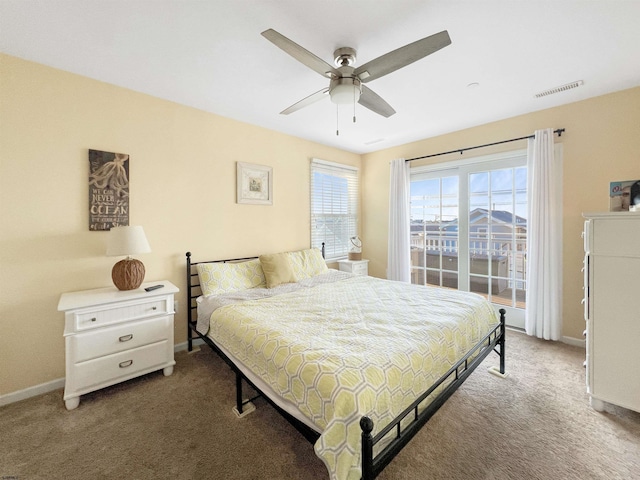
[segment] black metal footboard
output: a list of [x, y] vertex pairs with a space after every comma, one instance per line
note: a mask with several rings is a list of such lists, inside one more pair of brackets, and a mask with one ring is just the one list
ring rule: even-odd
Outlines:
[[[373, 480], [390, 462], [468, 377], [479, 364], [494, 350], [500, 357], [500, 373], [505, 374], [505, 309], [500, 309], [500, 323], [432, 386], [391, 422], [373, 437], [372, 433], [374, 426], [373, 421], [368, 416], [363, 416], [360, 421], [362, 442], [362, 480]], [[386, 447], [374, 457], [373, 453], [374, 447], [389, 435], [394, 429], [396, 431], [395, 436]], [[445, 388], [421, 411], [420, 405], [441, 386]], [[405, 421], [409, 423], [402, 428], [401, 424]]]

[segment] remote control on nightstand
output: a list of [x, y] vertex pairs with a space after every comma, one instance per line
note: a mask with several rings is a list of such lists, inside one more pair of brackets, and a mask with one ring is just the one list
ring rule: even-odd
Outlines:
[[147, 292], [148, 292], [164, 287], [164, 285], [153, 285], [155, 286], [150, 286], [145, 288], [144, 290]]

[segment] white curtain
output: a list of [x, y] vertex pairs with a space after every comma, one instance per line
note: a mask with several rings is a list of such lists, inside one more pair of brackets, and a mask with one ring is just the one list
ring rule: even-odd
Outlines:
[[389, 223], [388, 236], [388, 256], [387, 279], [394, 280], [410, 283], [411, 279], [410, 264], [410, 214], [409, 209], [410, 173], [409, 164], [403, 159], [396, 159], [391, 162], [390, 169]]
[[526, 316], [525, 325], [527, 334], [549, 340], [560, 340], [562, 321], [562, 167], [561, 149], [558, 156], [554, 156], [554, 134], [552, 129], [536, 130], [534, 138], [529, 140], [527, 164], [528, 172], [528, 195], [527, 263]]

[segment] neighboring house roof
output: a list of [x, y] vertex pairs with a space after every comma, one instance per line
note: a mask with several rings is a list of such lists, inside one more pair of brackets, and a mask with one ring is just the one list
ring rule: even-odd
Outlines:
[[[504, 223], [520, 225], [526, 225], [527, 222], [525, 218], [519, 216], [507, 211], [498, 210], [494, 210], [488, 211], [487, 209], [477, 208], [470, 213], [471, 223], [474, 223], [479, 220], [483, 218], [487, 218], [490, 213], [492, 219]], [[515, 222], [513, 221], [515, 216]]]
[[[480, 222], [487, 223], [486, 220], [490, 215], [493, 224], [497, 223], [511, 225], [515, 224], [517, 226], [526, 227], [527, 223], [526, 219], [507, 211], [499, 210], [489, 210], [481, 208], [476, 208], [470, 212], [470, 223], [475, 224]], [[445, 231], [456, 231], [458, 228], [458, 221], [456, 219], [451, 221], [441, 223], [416, 221], [411, 222], [411, 232], [418, 232], [427, 231], [431, 232], [440, 230]]]
[[[527, 224], [527, 220], [524, 218], [507, 211], [497, 210], [489, 210], [480, 208], [476, 208], [470, 212], [470, 223], [471, 225], [479, 223], [488, 223], [487, 220], [490, 215], [491, 219], [491, 223], [496, 224], [496, 223], [508, 225], [516, 225], [525, 228]], [[458, 230], [458, 223], [456, 219], [447, 225], [442, 227], [443, 230]]]
[[413, 232], [424, 232], [422, 231], [436, 232], [440, 230], [440, 224], [431, 222], [413, 221], [410, 226], [410, 231]]

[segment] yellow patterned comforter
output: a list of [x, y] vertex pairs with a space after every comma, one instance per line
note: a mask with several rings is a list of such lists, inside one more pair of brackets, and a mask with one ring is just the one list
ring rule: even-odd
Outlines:
[[315, 445], [315, 453], [324, 461], [332, 480], [360, 479], [360, 417], [368, 414], [376, 426], [374, 433], [393, 419], [475, 345], [499, 321], [492, 306], [478, 295], [450, 290], [412, 285], [364, 276], [340, 276], [340, 280], [270, 297], [219, 307], [211, 316], [209, 335], [265, 382], [279, 395], [296, 406], [322, 433]]

